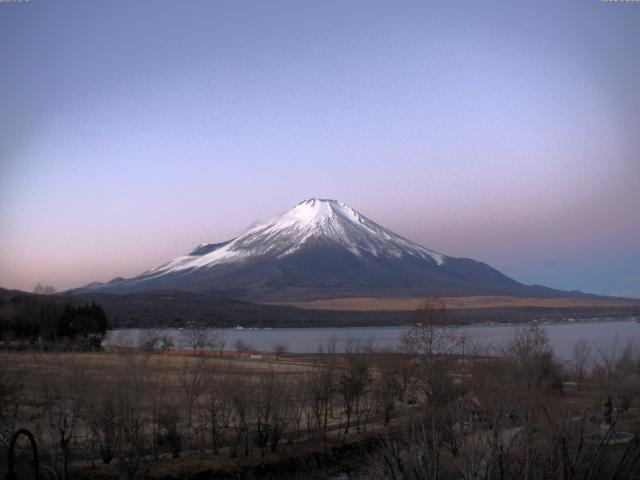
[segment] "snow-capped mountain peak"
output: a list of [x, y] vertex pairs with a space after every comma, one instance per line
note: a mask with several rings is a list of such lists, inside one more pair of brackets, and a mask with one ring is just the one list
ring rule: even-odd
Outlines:
[[353, 209], [344, 203], [336, 200], [320, 199], [314, 198], [301, 202], [283, 214], [268, 221], [263, 224], [253, 228], [250, 232], [261, 231], [266, 228], [272, 232], [291, 229], [293, 227], [299, 230], [308, 230], [309, 234], [325, 232], [324, 233], [330, 235], [331, 231], [326, 228], [329, 225], [336, 225], [342, 222], [350, 222], [354, 224], [360, 224], [364, 225], [361, 215]]
[[187, 255], [179, 257], [164, 265], [142, 275], [145, 277], [162, 275], [166, 273], [216, 267], [214, 266], [244, 262], [261, 257], [271, 257], [282, 258], [292, 254], [312, 242], [346, 249], [356, 256], [370, 255], [374, 257], [387, 257], [400, 258], [408, 256], [431, 261], [441, 266], [447, 258], [443, 255], [427, 249], [395, 234], [362, 215], [342, 201], [314, 198], [301, 202], [286, 212], [249, 230], [243, 235], [224, 243], [200, 245]]
[[533, 287], [526, 287], [489, 266], [471, 259], [450, 257], [427, 249], [386, 229], [341, 201], [314, 198], [301, 202], [282, 214], [251, 228], [243, 234], [226, 242], [201, 244], [185, 255], [176, 258], [162, 266], [134, 277], [86, 287], [90, 291], [103, 291], [111, 293], [129, 293], [150, 290], [179, 290], [222, 295], [254, 301], [277, 301], [324, 298], [361, 297], [410, 297], [431, 294], [444, 296], [529, 293]]

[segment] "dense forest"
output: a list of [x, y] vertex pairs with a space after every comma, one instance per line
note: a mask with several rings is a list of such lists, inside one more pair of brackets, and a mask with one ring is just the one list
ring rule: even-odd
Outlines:
[[109, 327], [107, 316], [103, 308], [94, 302], [79, 304], [73, 299], [48, 295], [24, 295], [12, 297], [0, 304], [0, 341], [5, 346], [17, 346], [26, 347], [36, 345], [43, 348], [66, 346], [72, 345], [76, 348], [89, 349], [99, 349], [103, 338]]

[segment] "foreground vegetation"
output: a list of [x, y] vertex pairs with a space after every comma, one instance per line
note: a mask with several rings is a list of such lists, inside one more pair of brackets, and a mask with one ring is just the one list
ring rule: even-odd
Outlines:
[[[505, 346], [489, 355], [474, 348], [472, 339], [459, 338], [454, 328], [442, 328], [448, 321], [446, 309], [434, 299], [412, 317], [412, 325], [399, 352], [378, 352], [354, 340], [345, 354], [337, 354], [330, 344], [315, 356], [279, 355], [272, 360], [207, 355], [175, 356], [149, 348], [144, 351], [124, 353], [50, 352], [0, 352], [0, 444], [4, 450], [13, 430], [23, 426], [35, 432], [40, 450], [42, 471], [49, 478], [250, 478], [539, 479], [555, 478], [570, 479], [637, 478], [640, 470], [640, 350], [634, 345], [593, 352], [588, 344], [577, 345], [572, 363], [562, 365], [556, 360], [542, 328], [525, 327]], [[22, 443], [20, 465], [28, 471], [29, 457]], [[459, 350], [460, 342], [465, 342], [466, 356], [445, 353]]]

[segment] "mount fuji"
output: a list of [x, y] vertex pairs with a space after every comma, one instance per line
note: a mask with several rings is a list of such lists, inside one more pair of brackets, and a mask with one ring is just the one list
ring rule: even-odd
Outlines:
[[455, 296], [484, 295], [556, 296], [568, 293], [537, 286], [525, 286], [484, 263], [470, 259], [451, 257], [423, 247], [381, 226], [341, 201], [314, 198], [302, 202], [283, 214], [252, 228], [241, 236], [222, 243], [201, 244], [188, 253], [130, 279], [117, 278], [107, 283], [93, 283], [76, 291], [115, 293], [129, 293], [150, 290], [178, 290], [225, 295], [255, 301], [285, 301], [362, 296], [389, 297], [432, 295]]

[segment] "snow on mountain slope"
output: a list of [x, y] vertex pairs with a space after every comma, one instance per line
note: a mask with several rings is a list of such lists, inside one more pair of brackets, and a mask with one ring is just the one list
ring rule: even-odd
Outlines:
[[162, 266], [151, 270], [141, 276], [147, 278], [159, 276], [170, 273], [210, 268], [218, 265], [244, 262], [259, 257], [273, 257], [282, 258], [293, 254], [300, 249], [308, 242], [321, 242], [338, 247], [342, 247], [358, 257], [365, 255], [399, 258], [406, 256], [432, 261], [437, 265], [442, 265], [448, 257], [416, 244], [388, 230], [362, 215], [344, 203], [335, 200], [311, 199], [302, 202], [283, 214], [251, 229], [239, 237], [224, 243], [201, 245], [188, 254], [177, 258]]
[[149, 290], [177, 290], [218, 294], [253, 301], [306, 300], [360, 296], [401, 297], [431, 294], [448, 296], [497, 294], [502, 295], [535, 295], [547, 292], [518, 283], [486, 264], [472, 259], [449, 257], [425, 248], [390, 231], [341, 202], [335, 200], [311, 199], [300, 203], [285, 213], [251, 229], [242, 235], [226, 242], [199, 245], [189, 253], [174, 259], [166, 264], [129, 279], [116, 279], [109, 283], [87, 286], [79, 291], [127, 293]]

